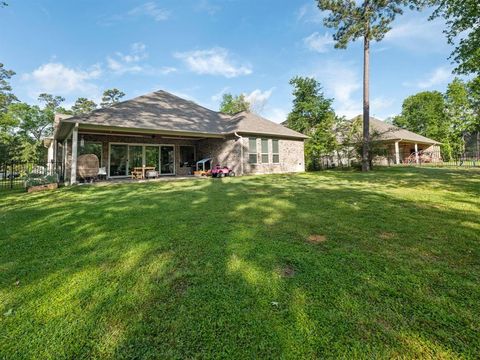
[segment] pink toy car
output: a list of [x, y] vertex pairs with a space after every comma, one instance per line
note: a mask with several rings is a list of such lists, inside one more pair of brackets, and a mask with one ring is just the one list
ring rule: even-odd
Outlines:
[[221, 167], [218, 163], [211, 171], [211, 173], [212, 177], [216, 177], [220, 178], [226, 176], [235, 176], [235, 172], [226, 166]]

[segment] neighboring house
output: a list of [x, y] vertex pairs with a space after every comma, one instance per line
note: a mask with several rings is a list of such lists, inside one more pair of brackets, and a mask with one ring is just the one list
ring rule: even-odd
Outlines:
[[[376, 164], [382, 165], [408, 163], [429, 162], [437, 162], [441, 161], [440, 148], [440, 143], [437, 141], [387, 123], [370, 116], [370, 135], [372, 142], [376, 143], [376, 147], [382, 150], [383, 155], [377, 156], [373, 159]], [[349, 163], [351, 159], [349, 159], [342, 154], [332, 161], [337, 165]], [[362, 129], [362, 117], [359, 115], [350, 121], [359, 123], [358, 130], [359, 134], [358, 138], [360, 138]]]
[[213, 111], [164, 91], [157, 91], [79, 116], [68, 117], [61, 115], [56, 116], [53, 139], [48, 142], [50, 160], [64, 163], [65, 178], [72, 183], [77, 182], [77, 157], [82, 154], [94, 153], [99, 158], [100, 167], [104, 167], [108, 178], [128, 177], [134, 167], [144, 166], [155, 167], [161, 175], [189, 175], [197, 161], [204, 158], [212, 158], [212, 164], [219, 164], [231, 167], [238, 174], [302, 172], [304, 168], [304, 140], [306, 136], [254, 114], [242, 112], [232, 116]]

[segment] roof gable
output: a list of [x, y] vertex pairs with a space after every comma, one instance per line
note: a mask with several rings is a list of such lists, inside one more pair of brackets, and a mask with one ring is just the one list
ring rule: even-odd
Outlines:
[[[370, 131], [373, 132], [373, 131], [377, 132], [381, 140], [401, 140], [421, 143], [430, 144], [440, 144], [438, 141], [431, 139], [408, 130], [400, 128], [394, 125], [385, 122], [370, 116]], [[360, 115], [352, 119], [352, 121], [362, 119], [361, 115]]]

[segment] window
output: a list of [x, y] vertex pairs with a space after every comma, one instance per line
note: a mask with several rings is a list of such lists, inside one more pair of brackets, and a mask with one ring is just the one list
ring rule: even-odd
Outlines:
[[261, 157], [262, 163], [269, 163], [269, 156], [268, 143], [268, 139], [261, 139], [261, 149], [262, 153]]
[[277, 139], [272, 139], [272, 157], [273, 163], [279, 163], [279, 140]]
[[97, 156], [98, 157], [100, 166], [101, 166], [102, 162], [102, 151], [103, 147], [101, 142], [97, 142], [85, 141], [83, 146], [79, 146], [78, 150], [78, 155], [93, 154]]
[[256, 138], [249, 138], [249, 163], [250, 163], [254, 164], [257, 163], [257, 151]]
[[195, 158], [194, 147], [192, 146], [180, 146], [180, 167], [189, 166], [194, 166], [195, 164]]

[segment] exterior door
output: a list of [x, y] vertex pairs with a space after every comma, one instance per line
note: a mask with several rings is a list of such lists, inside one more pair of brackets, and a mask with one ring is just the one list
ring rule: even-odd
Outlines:
[[129, 152], [128, 170], [129, 168], [128, 174], [130, 175], [133, 170], [133, 168], [138, 167], [142, 167], [143, 165], [143, 146], [131, 145], [130, 144], [128, 154]]
[[145, 146], [145, 166], [148, 167], [154, 167], [157, 172], [159, 169], [159, 147], [157, 146]]
[[161, 146], [160, 151], [160, 173], [164, 175], [174, 174], [175, 169], [174, 168], [174, 146]]
[[112, 144], [110, 148], [110, 155], [109, 176], [115, 177], [116, 176], [127, 176], [127, 166], [128, 150], [128, 146], [124, 145]]

